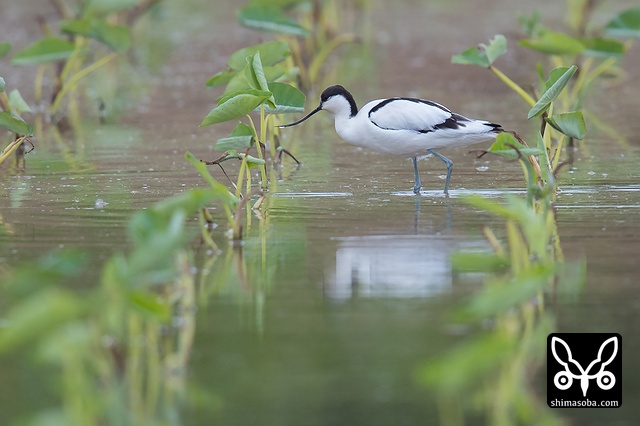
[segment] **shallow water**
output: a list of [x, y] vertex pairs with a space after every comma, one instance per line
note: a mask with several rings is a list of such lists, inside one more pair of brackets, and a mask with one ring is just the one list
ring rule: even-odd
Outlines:
[[[264, 222], [253, 218], [241, 255], [249, 273], [218, 283], [216, 263], [205, 274], [188, 385], [197, 398], [183, 410], [184, 424], [203, 425], [437, 424], [433, 395], [415, 382], [415, 369], [428, 357], [442, 353], [465, 334], [446, 319], [450, 309], [482, 285], [483, 275], [453, 272], [449, 255], [461, 249], [486, 247], [481, 226], [488, 225], [503, 237], [503, 221], [469, 206], [462, 198], [470, 193], [489, 198], [524, 194], [520, 166], [495, 158], [478, 159], [466, 149], [445, 152], [455, 163], [449, 198], [442, 194], [444, 165], [433, 157], [419, 162], [424, 189], [418, 198], [412, 194], [413, 174], [409, 160], [385, 156], [340, 143], [326, 116], [287, 133], [283, 141], [304, 164], [298, 169], [287, 159], [279, 180], [272, 187]], [[172, 46], [166, 60], [127, 102], [136, 107], [102, 127], [94, 115], [85, 119], [82, 136], [63, 135], [61, 142], [44, 137], [28, 157], [25, 172], [0, 175], [0, 270], [58, 248], [75, 248], [88, 253], [92, 267], [82, 283], [69, 283], [81, 291], [97, 282], [100, 266], [112, 253], [127, 249], [124, 226], [134, 211], [204, 182], [182, 156], [187, 149], [202, 159], [216, 157], [211, 145], [231, 127], [196, 128], [212, 104], [214, 93], [202, 89], [205, 80], [224, 65], [227, 56], [239, 47], [265, 39], [264, 35], [242, 29], [234, 23], [233, 8], [214, 7], [205, 2], [194, 2], [181, 9], [170, 3], [154, 31]], [[640, 315], [639, 256], [640, 188], [639, 184], [640, 128], [638, 121], [639, 48], [635, 45], [625, 59], [626, 81], [595, 91], [588, 107], [620, 135], [616, 138], [596, 129], [582, 146], [573, 165], [561, 173], [556, 219], [565, 259], [586, 259], [588, 271], [585, 289], [577, 299], [559, 298], [549, 309], [557, 316], [558, 331], [617, 332], [623, 336], [624, 372], [623, 407], [613, 410], [556, 410], [574, 424], [639, 424], [640, 414], [633, 404], [639, 397], [637, 321]], [[495, 120], [526, 135], [536, 128], [524, 120], [526, 108], [487, 71], [449, 64], [450, 55], [499, 31], [516, 37], [516, 14], [531, 7], [525, 2], [486, 2], [471, 14], [458, 14], [456, 2], [430, 5], [407, 1], [389, 10], [375, 3], [371, 10], [374, 71], [356, 57], [346, 60], [346, 82], [360, 104], [370, 99], [394, 95], [427, 96], [469, 116]], [[3, 418], [12, 420], [54, 402], [47, 368], [33, 373], [18, 355], [0, 366], [0, 376], [16, 386], [0, 390]], [[513, 49], [500, 68], [517, 79], [528, 78], [534, 60]], [[21, 88], [30, 86], [30, 71], [2, 70], [4, 79]], [[30, 16], [29, 6], [12, 3], [0, 21]], [[560, 25], [561, 4], [543, 8], [543, 18]], [[12, 33], [12, 42], [26, 44], [32, 25]], [[173, 24], [195, 10], [200, 14], [186, 29]], [[269, 270], [259, 267], [264, 243]], [[544, 399], [544, 368], [539, 379], [540, 398]], [[459, 23], [474, 19], [461, 36]], [[226, 247], [218, 262], [235, 255]], [[211, 169], [216, 178], [227, 183], [220, 171]], [[356, 54], [358, 49], [343, 49], [341, 55]], [[233, 178], [237, 169], [231, 164], [226, 170]]]

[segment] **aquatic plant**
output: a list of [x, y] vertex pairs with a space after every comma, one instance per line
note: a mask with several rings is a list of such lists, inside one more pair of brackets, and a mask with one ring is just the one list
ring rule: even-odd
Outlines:
[[206, 190], [194, 189], [159, 203], [134, 215], [129, 224], [128, 233], [132, 248], [129, 252], [113, 255], [103, 267], [99, 282], [80, 293], [68, 287], [69, 283], [81, 281], [88, 264], [85, 256], [77, 252], [55, 252], [3, 273], [0, 280], [12, 306], [3, 316], [5, 324], [0, 335], [0, 356], [28, 349], [25, 353], [35, 354], [34, 363], [45, 361], [54, 366], [59, 375], [60, 386], [54, 400], [60, 399], [59, 405], [29, 415], [33, 424], [95, 425], [100, 424], [181, 424], [178, 408], [183, 401], [185, 372], [190, 356], [195, 330], [195, 278], [192, 272], [190, 251], [186, 248], [192, 234], [185, 228], [186, 220], [206, 205], [226, 195], [211, 189]]
[[[300, 85], [305, 91], [309, 89], [317, 82], [322, 68], [333, 51], [341, 45], [356, 41], [356, 36], [350, 33], [338, 34], [336, 29], [340, 24], [341, 20], [350, 5], [332, 0], [315, 1], [309, 0], [286, 0], [282, 1], [258, 0], [251, 0], [248, 4], [239, 10], [237, 16], [239, 22], [245, 27], [276, 34], [280, 41], [285, 41], [291, 48], [291, 57], [298, 71]], [[357, 8], [362, 8], [362, 2], [355, 2]]]
[[[566, 33], [554, 32], [540, 25], [538, 15], [534, 14], [531, 18], [520, 18], [529, 37], [520, 41], [519, 45], [546, 55], [552, 68], [546, 77], [543, 64], [538, 64], [537, 70], [539, 87], [532, 95], [497, 68], [493, 63], [507, 52], [507, 39], [501, 35], [496, 35], [489, 43], [470, 48], [452, 58], [453, 63], [476, 65], [490, 70], [529, 105], [528, 119], [541, 117], [541, 128], [540, 132], [550, 159], [551, 170], [555, 174], [565, 162], [561, 161], [560, 154], [564, 147], [573, 145], [574, 141], [583, 139], [586, 127], [582, 110], [585, 98], [594, 81], [612, 71], [631, 43], [629, 39], [624, 43], [612, 38], [603, 38], [599, 36], [572, 36]], [[608, 23], [602, 31], [611, 36], [640, 37], [640, 9], [631, 9], [620, 14]], [[588, 13], [582, 12], [572, 26], [585, 30]], [[576, 16], [575, 10], [571, 9], [569, 16]]]
[[[35, 103], [40, 104], [43, 98], [43, 83], [46, 75], [50, 75], [53, 82], [53, 86], [48, 111], [54, 118], [59, 119], [64, 100], [68, 95], [76, 90], [81, 80], [128, 51], [131, 45], [131, 25], [144, 13], [160, 0], [140, 0], [132, 2], [123, 2], [115, 0], [98, 1], [82, 1], [74, 8], [61, 1], [53, 3], [60, 18], [57, 33], [44, 22], [41, 27], [44, 36], [20, 51], [12, 55], [12, 63], [16, 65], [38, 65], [38, 70], [35, 85]], [[5, 44], [4, 50], [11, 51], [11, 45]]]
[[[250, 195], [252, 182], [250, 169], [258, 166], [261, 176], [261, 189], [266, 190], [269, 182], [265, 157], [268, 146], [271, 157], [277, 163], [284, 152], [296, 159], [278, 144], [276, 134], [277, 129], [273, 122], [277, 114], [303, 111], [306, 97], [296, 87], [283, 81], [295, 74], [295, 70], [288, 69], [281, 64], [290, 54], [287, 44], [282, 42], [269, 42], [242, 49], [231, 56], [228, 61], [228, 68], [212, 77], [206, 84], [211, 87], [226, 84], [225, 90], [217, 104], [204, 119], [200, 126], [205, 126], [243, 118], [248, 119], [249, 125], [240, 122], [230, 136], [218, 140], [215, 148], [225, 152], [222, 157], [207, 164], [219, 164], [230, 159], [237, 159], [241, 161], [235, 196], [239, 198], [242, 194], [243, 182], [246, 182], [246, 195]], [[257, 126], [251, 115], [256, 109], [260, 117]], [[257, 158], [248, 154], [253, 147], [257, 147]]]
[[484, 230], [493, 252], [463, 252], [453, 256], [453, 268], [459, 272], [489, 272], [483, 288], [464, 302], [447, 320], [469, 330], [459, 342], [444, 353], [426, 361], [419, 369], [417, 375], [419, 381], [436, 392], [442, 425], [466, 425], [465, 413], [470, 412], [482, 415], [487, 424], [498, 425], [529, 424], [560, 424], [559, 419], [549, 411], [536, 395], [533, 383], [546, 354], [546, 338], [555, 328], [553, 315], [545, 309], [547, 298], [554, 298], [556, 294], [574, 293], [580, 289], [586, 277], [584, 261], [565, 263], [557, 236], [554, 212], [548, 202], [539, 209], [534, 208], [527, 201], [514, 196], [507, 197], [505, 203], [474, 196], [466, 199], [472, 206], [499, 216], [505, 219], [506, 245], [489, 229]]
[[5, 89], [6, 85], [5, 81], [0, 75], [0, 127], [10, 132], [14, 135], [13, 141], [8, 144], [0, 153], [0, 164], [7, 160], [14, 152], [21, 152], [23, 143], [31, 143], [28, 138], [33, 135], [33, 125], [27, 123], [21, 116], [22, 113], [30, 113], [31, 109], [17, 89], [12, 90], [8, 96]]

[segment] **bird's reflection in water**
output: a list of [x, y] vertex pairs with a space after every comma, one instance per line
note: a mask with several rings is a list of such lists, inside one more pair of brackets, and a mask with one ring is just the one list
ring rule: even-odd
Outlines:
[[450, 258], [452, 251], [459, 249], [462, 241], [453, 237], [434, 235], [388, 235], [386, 236], [365, 236], [340, 238], [336, 252], [335, 270], [329, 271], [325, 285], [325, 296], [335, 299], [344, 299], [355, 297], [428, 297], [448, 291], [452, 287], [453, 277]]

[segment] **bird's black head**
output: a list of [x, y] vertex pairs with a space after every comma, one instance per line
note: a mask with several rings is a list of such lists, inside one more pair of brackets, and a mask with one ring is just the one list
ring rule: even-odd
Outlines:
[[350, 112], [350, 116], [353, 117], [357, 114], [358, 110], [356, 103], [353, 97], [350, 92], [346, 90], [343, 86], [339, 85], [334, 85], [325, 89], [322, 93], [320, 99], [320, 105], [321, 105], [331, 98], [335, 96], [341, 96], [345, 98], [349, 103], [351, 111]]
[[340, 96], [348, 101], [350, 108], [350, 116], [353, 117], [357, 114], [358, 110], [357, 106], [353, 97], [342, 85], [335, 85], [329, 87], [322, 92], [320, 99], [320, 104], [313, 110], [303, 118], [295, 122], [279, 126], [281, 128], [294, 126], [303, 122], [318, 112], [324, 109], [325, 103], [330, 99], [336, 96]]

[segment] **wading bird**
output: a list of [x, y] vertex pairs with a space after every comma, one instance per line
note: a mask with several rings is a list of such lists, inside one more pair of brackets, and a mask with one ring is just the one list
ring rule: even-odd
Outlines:
[[448, 193], [453, 164], [451, 160], [435, 151], [435, 149], [461, 147], [492, 140], [503, 130], [500, 125], [488, 121], [471, 119], [451, 111], [443, 105], [427, 100], [398, 97], [371, 101], [359, 110], [352, 95], [343, 86], [335, 85], [325, 89], [321, 95], [319, 106], [298, 121], [279, 127], [290, 127], [301, 123], [320, 111], [325, 110], [333, 113], [336, 132], [345, 141], [353, 145], [364, 147], [383, 153], [411, 157], [413, 162], [415, 180], [414, 193], [419, 193], [421, 185], [417, 164], [418, 158], [431, 154], [437, 157], [446, 164], [447, 170], [444, 192]]

